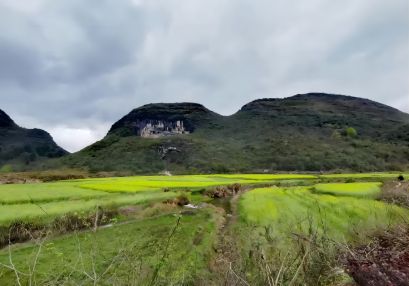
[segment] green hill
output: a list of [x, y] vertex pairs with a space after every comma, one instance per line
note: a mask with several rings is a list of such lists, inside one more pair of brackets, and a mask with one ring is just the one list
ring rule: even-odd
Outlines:
[[4, 111], [0, 110], [0, 172], [6, 172], [16, 170], [20, 170], [31, 169], [37, 167], [38, 163], [50, 158], [58, 158], [68, 153], [56, 144], [50, 135], [46, 131], [39, 129], [26, 129], [18, 126]]
[[127, 171], [135, 173], [155, 173], [166, 170], [177, 173], [227, 172], [320, 171], [336, 170], [365, 171], [398, 170], [409, 168], [409, 115], [391, 107], [365, 99], [340, 95], [309, 93], [282, 99], [259, 99], [245, 105], [236, 113], [230, 116], [221, 116], [196, 103], [149, 104], [133, 110], [113, 125], [105, 138], [79, 152], [63, 158], [60, 163], [66, 166], [84, 168], [94, 171]]

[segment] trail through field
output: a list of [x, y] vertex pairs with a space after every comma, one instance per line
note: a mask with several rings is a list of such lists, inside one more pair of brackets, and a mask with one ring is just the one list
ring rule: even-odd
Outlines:
[[[218, 199], [223, 201], [220, 204], [216, 199], [213, 205], [224, 208], [225, 213], [225, 219], [219, 230], [218, 241], [216, 248], [217, 254], [211, 267], [213, 272], [214, 272], [219, 280], [223, 281], [222, 285], [249, 285], [243, 276], [239, 268], [241, 259], [238, 246], [233, 234], [233, 227], [236, 223], [238, 218], [238, 200], [243, 192], [250, 190], [250, 188], [248, 188], [230, 198]], [[228, 202], [228, 205], [225, 203]]]

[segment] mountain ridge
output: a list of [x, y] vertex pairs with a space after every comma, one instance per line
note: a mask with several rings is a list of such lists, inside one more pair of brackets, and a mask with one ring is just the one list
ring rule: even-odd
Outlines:
[[[337, 170], [368, 171], [409, 169], [409, 115], [386, 105], [362, 98], [321, 93], [308, 93], [285, 98], [259, 99], [248, 103], [235, 113], [228, 116], [218, 114], [197, 103], [161, 103], [144, 105], [133, 110], [113, 124], [106, 137], [79, 152], [62, 159], [63, 164], [73, 167], [86, 168], [92, 171], [128, 171], [134, 173], [155, 173], [167, 170], [177, 173], [283, 171], [320, 171]], [[357, 135], [353, 138], [347, 132], [347, 128], [356, 130]]]
[[56, 144], [49, 133], [41, 129], [35, 128], [29, 129], [18, 126], [7, 113], [0, 109], [0, 170], [9, 171], [13, 170], [20, 171], [30, 169], [37, 168], [40, 163], [50, 158], [57, 158], [68, 154], [68, 152]]

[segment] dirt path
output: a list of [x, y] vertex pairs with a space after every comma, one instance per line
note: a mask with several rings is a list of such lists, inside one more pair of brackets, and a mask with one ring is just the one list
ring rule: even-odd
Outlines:
[[218, 279], [216, 285], [249, 285], [242, 274], [240, 267], [241, 256], [234, 233], [234, 227], [239, 219], [238, 210], [238, 201], [243, 192], [250, 190], [246, 189], [233, 196], [230, 200], [230, 205], [231, 213], [226, 213], [224, 223], [220, 228], [218, 242], [216, 246], [216, 255], [214, 262], [211, 266], [212, 271]]

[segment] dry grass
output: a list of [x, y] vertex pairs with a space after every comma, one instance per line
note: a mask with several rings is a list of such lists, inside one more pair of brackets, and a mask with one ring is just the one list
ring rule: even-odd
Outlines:
[[348, 272], [359, 285], [370, 285], [374, 286], [395, 285], [409, 285], [409, 225], [407, 224], [392, 229], [386, 230], [380, 233], [376, 233], [369, 243], [352, 249], [345, 255], [344, 262]]
[[386, 182], [382, 188], [382, 190], [380, 194], [379, 199], [386, 202], [409, 208], [409, 182], [398, 182], [392, 181], [394, 182]]

